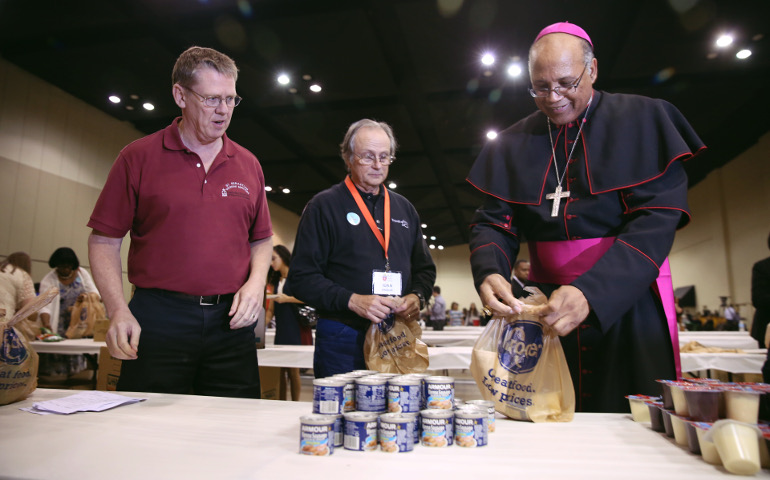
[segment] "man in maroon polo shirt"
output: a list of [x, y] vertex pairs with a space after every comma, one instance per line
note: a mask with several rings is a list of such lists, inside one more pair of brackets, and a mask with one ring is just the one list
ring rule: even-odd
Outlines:
[[[237, 67], [231, 58], [210, 48], [192, 47], [178, 57], [172, 75], [172, 95], [183, 113], [169, 127], [129, 144], [119, 153], [88, 224], [93, 230], [89, 238], [89, 258], [94, 276], [111, 320], [106, 340], [112, 356], [123, 360], [118, 390], [260, 398], [260, 386], [253, 325], [262, 306], [263, 291], [272, 251], [272, 227], [265, 194], [262, 168], [254, 155], [228, 138], [225, 132], [240, 98], [236, 93]], [[132, 236], [128, 257], [128, 280], [138, 288], [129, 304], [125, 301], [122, 283], [121, 242], [127, 231]]]

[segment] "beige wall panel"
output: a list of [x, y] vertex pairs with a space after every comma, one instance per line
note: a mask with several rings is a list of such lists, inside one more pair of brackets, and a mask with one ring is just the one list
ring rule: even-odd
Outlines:
[[299, 216], [288, 210], [274, 203], [268, 201], [273, 230], [273, 245], [285, 245], [291, 251], [293, 251], [297, 227], [299, 222]]
[[73, 244], [73, 234], [75, 227], [75, 215], [73, 210], [76, 200], [76, 191], [72, 186], [72, 182], [62, 177], [61, 183], [57, 197], [54, 234], [55, 239], [53, 249], [63, 246], [68, 246], [72, 248], [80, 255], [78, 251]]
[[27, 251], [33, 258], [47, 259], [55, 248], [56, 234], [55, 228], [56, 224], [56, 207], [58, 200], [58, 196], [60, 185], [62, 181], [59, 177], [49, 173], [41, 172], [39, 186], [36, 194], [37, 198], [33, 235], [31, 246]]
[[21, 167], [16, 178], [16, 194], [11, 204], [12, 212], [10, 226], [10, 234], [8, 247], [10, 251], [16, 251], [20, 250], [27, 251], [32, 242], [34, 222], [34, 218], [37, 200], [36, 195], [38, 188], [40, 177], [40, 171], [36, 169]]
[[9, 246], [13, 213], [14, 200], [16, 196], [17, 188], [17, 176], [21, 165], [0, 156], [0, 254], [4, 255], [10, 253]]
[[85, 121], [85, 112], [86, 108], [84, 104], [71, 100], [68, 108], [61, 168], [58, 175], [71, 180], [77, 180], [79, 175], [80, 165], [83, 153], [83, 125]]
[[0, 156], [19, 161], [23, 134], [23, 121], [26, 105], [26, 98], [29, 90], [25, 86], [29, 75], [16, 67], [0, 59], [0, 65], [6, 72], [2, 93], [3, 101], [0, 108]]
[[19, 120], [23, 121], [23, 133], [20, 156], [21, 163], [35, 168], [41, 168], [45, 130], [45, 117], [48, 104], [48, 100], [50, 88], [45, 88], [46, 84], [33, 76], [28, 83], [29, 92], [25, 109], [24, 116]]
[[49, 98], [48, 109], [46, 117], [46, 124], [41, 169], [47, 172], [53, 172], [60, 173], [62, 166], [63, 150], [65, 139], [65, 127], [67, 119], [67, 100], [64, 93], [58, 90], [51, 90]]

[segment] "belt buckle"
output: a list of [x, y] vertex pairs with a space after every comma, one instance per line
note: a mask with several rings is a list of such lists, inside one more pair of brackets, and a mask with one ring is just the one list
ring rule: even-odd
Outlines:
[[212, 306], [218, 304], [219, 302], [220, 295], [217, 295], [216, 298], [216, 302], [214, 303], [208, 303], [204, 302], [204, 298], [207, 296], [201, 296], [199, 300], [199, 305], [206, 306]]

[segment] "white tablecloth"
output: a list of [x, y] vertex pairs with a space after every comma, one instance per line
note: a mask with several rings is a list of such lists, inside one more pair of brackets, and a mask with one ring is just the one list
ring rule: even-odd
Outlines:
[[99, 354], [101, 346], [106, 346], [106, 342], [97, 342], [90, 338], [84, 339], [68, 339], [58, 342], [45, 342], [37, 340], [29, 343], [37, 353], [75, 354]]
[[[33, 402], [71, 395], [74, 391], [37, 389], [30, 399], [0, 408], [0, 459], [0, 476], [7, 478], [74, 480], [171, 479], [268, 479], [391, 480], [405, 478], [453, 479], [514, 477], [529, 479], [661, 479], [698, 480], [735, 477], [707, 463], [664, 436], [622, 414], [577, 414], [573, 423], [536, 424], [499, 419], [486, 447], [467, 449], [455, 446], [436, 450], [416, 444], [414, 451], [405, 453], [357, 452], [339, 449], [330, 457], [299, 456], [299, 416], [311, 412], [311, 403], [138, 393], [130, 395], [148, 399], [143, 402], [98, 413], [41, 416], [19, 411]], [[770, 478], [767, 469], [752, 478]]]
[[759, 344], [754, 338], [750, 336], [749, 332], [741, 331], [685, 331], [679, 333], [679, 344], [682, 346], [692, 341], [696, 341], [702, 345], [708, 347], [716, 347], [728, 349], [734, 349], [751, 350], [759, 348]]

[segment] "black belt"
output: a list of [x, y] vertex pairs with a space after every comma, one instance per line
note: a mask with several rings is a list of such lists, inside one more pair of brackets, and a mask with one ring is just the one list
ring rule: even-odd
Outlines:
[[144, 289], [167, 297], [174, 298], [201, 305], [206, 306], [216, 305], [222, 303], [228, 303], [233, 301], [234, 293], [226, 294], [201, 296], [199, 295], [194, 295], [161, 289]]

